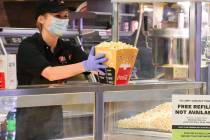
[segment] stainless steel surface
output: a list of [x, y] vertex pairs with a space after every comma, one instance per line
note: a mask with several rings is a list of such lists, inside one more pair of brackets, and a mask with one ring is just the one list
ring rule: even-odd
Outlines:
[[201, 4], [200, 2], [192, 2], [190, 8], [190, 37], [189, 44], [190, 42], [189, 49], [189, 79], [195, 81], [200, 81], [201, 67], [201, 23], [202, 21], [200, 15], [202, 15], [202, 11]]
[[210, 64], [208, 64], [208, 74], [207, 87], [207, 94], [210, 94]]
[[[15, 28], [3, 27], [1, 28], [0, 26], [1, 31], [0, 32], [0, 36], [8, 37], [12, 36], [13, 37], [21, 37], [30, 36], [37, 32], [39, 32], [39, 30], [35, 28]], [[104, 32], [108, 30], [103, 29], [83, 29], [79, 35], [79, 31], [76, 29], [69, 29], [64, 33], [63, 37], [69, 37], [81, 35], [86, 35], [91, 34], [95, 32]]]
[[172, 134], [172, 133], [163, 132], [153, 131], [142, 130], [138, 129], [140, 130], [136, 129], [117, 129], [117, 128], [113, 130], [114, 133], [123, 134], [131, 135], [142, 136], [156, 137], [161, 138], [171, 138]]
[[104, 139], [107, 140], [171, 140], [171, 138], [170, 138], [164, 137], [166, 138], [162, 137], [158, 137], [148, 136], [149, 137], [145, 136], [139, 136], [135, 135], [123, 134], [114, 134], [112, 135], [104, 137], [108, 139]]
[[[134, 135], [122, 134], [115, 134], [111, 135], [105, 135], [104, 138], [106, 140], [171, 140], [171, 138], [167, 138], [155, 137], [150, 137], [138, 136]], [[92, 136], [85, 136], [81, 137], [75, 137], [71, 138], [55, 139], [56, 140], [93, 140], [94, 137]]]
[[66, 118], [73, 118], [82, 117], [86, 117], [93, 116], [93, 112], [86, 112], [82, 111], [78, 112], [80, 111], [75, 112], [71, 111], [63, 111], [63, 117]]
[[[88, 12], [92, 12], [96, 14], [97, 15], [110, 15], [111, 17], [112, 13], [110, 12], [98, 12], [94, 11], [90, 11]], [[121, 13], [120, 16], [131, 17], [135, 17], [135, 14], [129, 13]]]
[[148, 90], [136, 91], [109, 91], [104, 92], [104, 102], [127, 102], [144, 101], [148, 101], [154, 98], [159, 99], [161, 97], [162, 100], [167, 100], [171, 98], [172, 96], [172, 94], [188, 94], [188, 90], [182, 89], [184, 90], [172, 89], [168, 89], [150, 90], [146, 89]]
[[55, 140], [93, 140], [95, 138], [92, 136], [80, 136], [82, 137], [76, 137], [70, 138], [56, 139], [52, 139]]
[[202, 50], [201, 41], [201, 32], [202, 20], [202, 16], [199, 15], [202, 15], [202, 1], [201, 3], [200, 1], [196, 3], [196, 15], [195, 13], [196, 20], [196, 43], [195, 41], [196, 45], [196, 52], [195, 50], [196, 56], [195, 54], [196, 58], [195, 62], [196, 64], [196, 69], [195, 67], [196, 72], [195, 81], [201, 81], [201, 68], [202, 70], [201, 61], [202, 52], [201, 48]]
[[205, 86], [205, 82], [201, 82], [183, 81], [170, 81], [146, 82], [142, 82], [141, 80], [137, 80], [132, 82], [132, 84], [120, 86], [111, 85], [95, 84], [85, 83], [81, 83], [81, 84], [77, 82], [67, 85], [61, 85], [57, 84], [53, 85], [40, 85], [28, 86], [20, 87], [23, 89], [7, 90], [0, 90], [0, 97], [3, 96], [16, 96], [31, 95], [35, 95], [52, 94], [52, 95], [60, 93], [75, 94], [78, 92], [80, 93], [87, 92], [94, 92], [99, 91], [97, 92], [112, 91], [134, 90], [161, 89], [185, 89], [190, 88], [188, 89], [200, 88], [204, 88]]
[[147, 83], [156, 83], [160, 81], [156, 79], [151, 79], [149, 80], [133, 80], [129, 81], [129, 84], [144, 83], [144, 84]]
[[166, 64], [188, 64], [188, 60], [189, 52], [188, 54], [189, 42], [189, 28], [164, 28], [162, 29], [152, 29], [154, 30], [150, 31], [149, 36], [151, 36], [153, 40], [152, 42], [153, 62], [154, 65], [156, 66], [160, 66]]
[[18, 96], [17, 103], [17, 107], [28, 107], [43, 106], [58, 105], [62, 105], [79, 104], [83, 104], [94, 103], [95, 97], [94, 92], [85, 92], [81, 93], [77, 92], [79, 93], [71, 93], [73, 94], [65, 93], [60, 93], [52, 95], [53, 94], [49, 94], [33, 95], [28, 95]]
[[188, 53], [189, 47], [189, 39], [183, 38], [173, 38], [169, 36], [167, 37], [169, 38], [155, 37], [157, 36], [153, 37], [152, 46], [153, 60], [153, 64], [156, 66], [161, 66], [165, 64], [171, 64], [169, 65], [175, 64], [179, 64], [183, 65], [183, 64], [187, 65], [188, 63], [189, 51]]
[[177, 29], [179, 28], [166, 28], [162, 29], [152, 29], [154, 30], [150, 31], [149, 36], [155, 37], [170, 38], [187, 38], [185, 39], [189, 38], [189, 29], [187, 28]]
[[113, 13], [112, 18], [113, 22], [112, 29], [112, 41], [119, 41], [119, 4], [117, 3], [113, 3]]
[[[2, 28], [1, 27], [2, 31], [0, 31], [0, 36], [5, 36], [3, 37], [8, 36], [15, 36], [13, 37], [17, 36], [19, 37], [22, 36], [30, 36], [37, 32], [39, 32], [38, 29], [34, 28], [4, 28], [6, 27]], [[65, 36], [75, 36], [79, 35], [79, 32], [76, 30], [69, 30], [65, 32], [64, 35]]]
[[[135, 85], [141, 85], [141, 89], [138, 89], [137, 87], [133, 89], [134, 90], [141, 90], [148, 89], [146, 90], [151, 89], [149, 90], [155, 89], [153, 90], [158, 89], [188, 89], [189, 87], [189, 89], [193, 88], [191, 89], [198, 88], [205, 88], [205, 82], [198, 82], [182, 81], [165, 81], [151, 82], [151, 81], [148, 83], [140, 80], [136, 80], [132, 82], [132, 84], [128, 85], [131, 87]], [[118, 86], [115, 88], [122, 88], [122, 86]], [[131, 88], [127, 88], [128, 90], [133, 90], [131, 89]], [[106, 89], [106, 91], [110, 91], [112, 90]], [[115, 91], [117, 91], [116, 89]]]
[[96, 100], [95, 115], [95, 127], [94, 131], [95, 129], [94, 135], [95, 133], [95, 140], [103, 140], [104, 138], [104, 100], [103, 93], [100, 93], [99, 91], [97, 92], [96, 93]]
[[95, 116], [94, 115], [94, 103], [90, 103], [88, 104], [76, 104], [62, 105], [63, 113], [63, 117], [65, 118], [69, 118], [67, 119], [72, 118], [87, 117]]
[[189, 72], [189, 79], [196, 81], [195, 80], [196, 73], [195, 66], [196, 68], [195, 64], [196, 66], [195, 61], [195, 34], [196, 30], [195, 29], [196, 25], [195, 20], [195, 3], [193, 3], [190, 8], [190, 35], [191, 33], [190, 38], [190, 42], [189, 57], [189, 67], [191, 70]]
[[139, 19], [138, 24], [139, 22], [136, 35], [134, 42], [134, 47], [138, 47], [137, 46], [139, 39], [142, 22], [143, 16], [144, 11], [143, 4], [139, 3], [141, 4], [138, 5], [139, 7], [138, 11], [139, 9]]

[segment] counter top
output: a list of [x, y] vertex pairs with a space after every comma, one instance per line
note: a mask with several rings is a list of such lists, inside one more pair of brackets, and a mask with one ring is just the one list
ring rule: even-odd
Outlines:
[[31, 95], [49, 94], [64, 93], [69, 93], [69, 94], [77, 92], [93, 92], [104, 91], [108, 91], [137, 90], [157, 89], [168, 89], [166, 88], [175, 89], [183, 89], [190, 88], [192, 89], [201, 88], [205, 87], [205, 83], [201, 82], [180, 81], [158, 81], [150, 82], [144, 81], [138, 80], [140, 81], [133, 81], [128, 85], [117, 85], [119, 86], [113, 85], [109, 85], [97, 83], [76, 82], [74, 82], [66, 84], [62, 84], [42, 85], [22, 86], [19, 86], [18, 89], [8, 90], [0, 90], [0, 96], [12, 96]]

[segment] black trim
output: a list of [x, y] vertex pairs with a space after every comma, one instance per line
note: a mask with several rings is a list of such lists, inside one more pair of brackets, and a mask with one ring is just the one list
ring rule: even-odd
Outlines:
[[210, 126], [201, 126], [187, 125], [174, 125], [173, 124], [172, 129], [210, 129]]

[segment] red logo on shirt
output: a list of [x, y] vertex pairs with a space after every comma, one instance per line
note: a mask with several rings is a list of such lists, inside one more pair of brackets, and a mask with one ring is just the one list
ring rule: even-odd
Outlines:
[[67, 62], [65, 57], [64, 56], [60, 56], [59, 58], [59, 62], [62, 64], [66, 64]]

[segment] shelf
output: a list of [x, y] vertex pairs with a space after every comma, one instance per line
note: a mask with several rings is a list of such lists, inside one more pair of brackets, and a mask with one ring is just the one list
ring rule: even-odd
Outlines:
[[[111, 16], [112, 16], [112, 13], [110, 12], [103, 12], [89, 11], [96, 14], [97, 15]], [[135, 14], [129, 13], [120, 13], [120, 16], [131, 17], [135, 17]]]
[[187, 28], [180, 28], [182, 29], [174, 28], [166, 28], [164, 29], [155, 29], [151, 31], [150, 30], [149, 36], [156, 37], [171, 38], [187, 38], [185, 39], [189, 38], [189, 29]]

